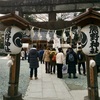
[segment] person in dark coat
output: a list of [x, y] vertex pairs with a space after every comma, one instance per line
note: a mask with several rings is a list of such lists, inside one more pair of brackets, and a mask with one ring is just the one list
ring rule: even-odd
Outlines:
[[44, 64], [43, 56], [44, 52], [44, 50], [42, 49], [40, 50], [39, 51], [39, 59], [42, 65], [42, 62]]
[[81, 71], [80, 68], [82, 64], [83, 70], [83, 75], [86, 75], [86, 70], [85, 66], [86, 56], [83, 52], [82, 49], [82, 47], [78, 47], [77, 53], [77, 57], [78, 69], [79, 74], [81, 75]]
[[68, 74], [69, 74], [68, 78], [71, 78], [71, 72], [73, 74], [73, 78], [78, 78], [76, 75], [76, 68], [77, 60], [77, 56], [75, 52], [73, 51], [72, 47], [70, 47], [68, 53], [66, 55], [66, 64], [68, 64]]
[[100, 71], [100, 53], [99, 53], [95, 56], [95, 60], [97, 69], [97, 73], [99, 73]]
[[33, 48], [31, 48], [28, 55], [28, 59], [30, 70], [30, 79], [31, 81], [33, 76], [33, 72], [34, 70], [34, 75], [35, 79], [38, 79], [37, 74], [37, 69], [39, 66], [39, 55], [35, 45], [33, 45]]

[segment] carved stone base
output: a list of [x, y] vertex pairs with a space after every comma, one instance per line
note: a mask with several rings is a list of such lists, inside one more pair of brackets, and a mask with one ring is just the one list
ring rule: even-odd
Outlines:
[[19, 94], [15, 96], [8, 96], [7, 94], [3, 95], [3, 100], [24, 100], [22, 98], [22, 94], [21, 93], [17, 93]]

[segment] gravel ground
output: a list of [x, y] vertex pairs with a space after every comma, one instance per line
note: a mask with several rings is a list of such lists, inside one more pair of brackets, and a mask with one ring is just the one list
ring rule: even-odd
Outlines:
[[[3, 100], [3, 95], [7, 93], [8, 92], [8, 88], [9, 76], [9, 66], [8, 68], [7, 63], [8, 59], [7, 61], [6, 57], [2, 57], [4, 58], [0, 57], [0, 100]], [[24, 96], [26, 91], [29, 84], [29, 66], [27, 60], [22, 61], [21, 59], [20, 67], [20, 71], [19, 84], [19, 88], [18, 89], [21, 94], [22, 92], [22, 96]]]
[[[72, 79], [74, 78], [70, 79], [68, 78], [68, 74], [64, 74], [64, 80], [67, 85], [68, 86], [70, 90], [86, 90], [87, 88], [87, 77], [83, 75], [79, 75], [77, 71], [77, 74], [75, 74], [79, 77], [76, 79]], [[97, 79], [98, 83], [98, 87], [100, 90], [100, 73], [99, 73]], [[76, 67], [77, 67], [77, 66], [76, 65]]]

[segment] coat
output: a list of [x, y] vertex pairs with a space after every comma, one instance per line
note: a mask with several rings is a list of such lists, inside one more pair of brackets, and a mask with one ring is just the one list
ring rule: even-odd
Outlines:
[[54, 62], [52, 59], [55, 54], [56, 56], [56, 51], [51, 51], [50, 54], [50, 64], [52, 65], [56, 65], [56, 59]]
[[[84, 54], [82, 50], [78, 51], [77, 52], [77, 63], [81, 63], [86, 61], [86, 55]], [[79, 54], [83, 55], [82, 56], [82, 60], [79, 60], [78, 57]]]
[[46, 62], [50, 62], [50, 50], [45, 50], [43, 56], [43, 60]]
[[[77, 57], [76, 53], [72, 50], [73, 51], [68, 52], [66, 56], [66, 64], [68, 64], [68, 73], [76, 73], [76, 67], [77, 61]], [[69, 58], [70, 53], [73, 54], [74, 58], [74, 61], [70, 62], [68, 56]]]
[[37, 48], [33, 48], [31, 49], [30, 50], [28, 56], [28, 61], [31, 69], [32, 68], [38, 68], [39, 66], [39, 55], [36, 49]]

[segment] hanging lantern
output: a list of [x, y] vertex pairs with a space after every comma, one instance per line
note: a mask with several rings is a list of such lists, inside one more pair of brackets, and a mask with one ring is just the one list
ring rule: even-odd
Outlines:
[[100, 47], [100, 29], [97, 25], [91, 24], [89, 25], [88, 25], [82, 28], [81, 31], [81, 35], [82, 35], [81, 39], [83, 51], [86, 55], [97, 55], [95, 54], [99, 53]]
[[22, 45], [21, 41], [22, 37], [22, 30], [19, 28], [15, 26], [10, 26], [6, 28], [4, 32], [4, 48], [6, 53], [11, 54], [16, 54], [20, 53], [21, 49], [22, 49]]

